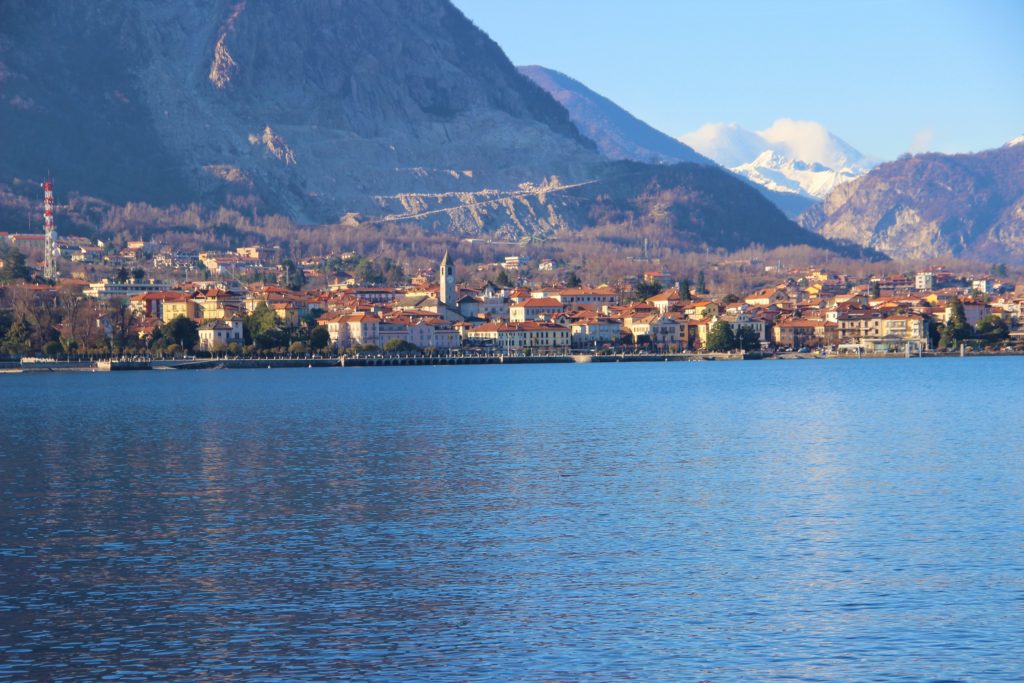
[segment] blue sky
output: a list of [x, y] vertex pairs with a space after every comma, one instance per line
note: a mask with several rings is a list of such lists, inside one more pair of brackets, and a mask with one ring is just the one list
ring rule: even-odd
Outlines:
[[539, 64], [568, 74], [674, 138], [709, 122], [734, 122], [752, 130], [765, 129], [778, 117], [815, 120], [864, 153], [889, 159], [907, 151], [963, 152], [996, 147], [1024, 132], [1024, 0], [865, 0], [857, 2], [783, 0], [698, 2], [655, 0], [453, 0], [464, 13], [499, 44], [515, 64]]

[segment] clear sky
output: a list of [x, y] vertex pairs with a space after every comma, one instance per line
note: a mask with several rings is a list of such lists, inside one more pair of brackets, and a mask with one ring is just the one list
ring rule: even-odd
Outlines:
[[764, 129], [779, 117], [815, 120], [864, 153], [884, 159], [909, 151], [962, 152], [997, 147], [1024, 132], [1024, 0], [864, 0], [857, 2], [786, 0], [747, 0], [453, 0], [461, 10], [503, 48], [515, 65], [539, 64], [568, 74], [673, 138], [711, 122], [734, 122], [754, 131]]

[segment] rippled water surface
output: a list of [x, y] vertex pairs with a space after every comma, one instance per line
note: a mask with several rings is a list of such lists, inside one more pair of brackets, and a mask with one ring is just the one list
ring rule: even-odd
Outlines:
[[0, 680], [79, 679], [294, 680], [802, 680], [1024, 680], [1024, 358], [274, 370], [0, 376]]

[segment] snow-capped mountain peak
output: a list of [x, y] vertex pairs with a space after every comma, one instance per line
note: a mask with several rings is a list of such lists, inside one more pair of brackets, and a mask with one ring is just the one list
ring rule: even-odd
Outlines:
[[679, 138], [701, 153], [755, 182], [774, 190], [791, 192], [814, 198], [821, 198], [837, 185], [860, 176], [876, 165], [876, 161], [866, 156], [816, 122], [782, 118], [775, 121], [769, 128], [756, 132], [748, 131], [735, 124], [709, 124]]
[[1011, 140], [1004, 145], [1006, 147], [1011, 147], [1024, 144], [1024, 134]]

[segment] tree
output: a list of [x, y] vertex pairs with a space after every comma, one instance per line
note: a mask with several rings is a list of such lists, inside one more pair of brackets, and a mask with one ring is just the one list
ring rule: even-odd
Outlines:
[[728, 293], [722, 300], [724, 304], [730, 304], [739, 302], [740, 298], [736, 295], [732, 293]]
[[760, 339], [757, 333], [751, 327], [741, 327], [736, 334], [735, 342], [737, 347], [747, 351], [756, 351], [760, 349]]
[[383, 282], [383, 275], [378, 267], [370, 260], [366, 258], [361, 258], [353, 271], [353, 275], [359, 284], [379, 284]]
[[680, 300], [684, 301], [688, 301], [692, 299], [692, 294], [690, 288], [690, 284], [688, 279], [683, 279], [680, 285], [679, 294]]
[[303, 269], [290, 259], [285, 259], [281, 265], [283, 270], [282, 275], [282, 286], [297, 291], [301, 289], [306, 283], [306, 278]]
[[17, 318], [12, 323], [8, 329], [6, 334], [0, 344], [0, 349], [6, 354], [19, 355], [28, 353], [31, 347], [30, 336], [30, 329], [23, 319]]
[[8, 283], [20, 281], [28, 281], [31, 276], [30, 271], [26, 264], [25, 256], [19, 250], [4, 245], [0, 245], [0, 277], [0, 282], [4, 283]]
[[319, 326], [314, 328], [310, 334], [309, 341], [310, 348], [314, 351], [320, 351], [329, 346], [331, 342], [328, 330], [324, 326]]
[[193, 321], [183, 315], [179, 315], [164, 325], [162, 329], [162, 336], [171, 343], [188, 350], [193, 349], [199, 340], [198, 325]]
[[965, 311], [962, 303], [959, 298], [953, 297], [948, 306], [950, 313], [950, 320], [945, 326], [942, 332], [939, 343], [942, 348], [954, 348], [971, 335], [971, 327], [967, 324]]
[[265, 302], [261, 302], [243, 322], [252, 338], [269, 331], [278, 330], [280, 320], [274, 312]]
[[661, 292], [663, 288], [655, 282], [648, 282], [643, 280], [639, 280], [635, 288], [636, 299], [640, 301], [645, 301], [651, 297], [656, 295]]
[[[109, 324], [109, 329], [112, 345], [115, 349], [122, 350], [127, 346], [129, 340], [135, 335], [136, 314], [127, 302], [121, 301], [112, 304], [106, 317]], [[198, 332], [196, 332], [196, 343], [198, 340]], [[192, 349], [191, 345], [186, 348]]]
[[975, 328], [975, 334], [979, 337], [987, 344], [996, 344], [1008, 338], [1009, 334], [1009, 330], [1005, 321], [997, 315], [990, 315], [979, 320]]
[[733, 350], [736, 346], [736, 339], [731, 327], [728, 323], [723, 320], [717, 320], [708, 331], [706, 349], [711, 352], [723, 352]]
[[391, 339], [384, 346], [384, 351], [388, 353], [411, 353], [420, 351], [419, 347], [405, 340], [397, 339]]
[[115, 274], [114, 281], [118, 283], [126, 283], [130, 279], [131, 275], [127, 268], [121, 266]]
[[696, 289], [697, 293], [703, 295], [707, 294], [708, 292], [705, 279], [705, 275], [702, 269], [698, 274]]
[[872, 281], [870, 284], [869, 293], [870, 298], [875, 299], [879, 298], [881, 295], [880, 287], [880, 283], [876, 281]]
[[571, 288], [577, 288], [581, 286], [581, 281], [576, 272], [572, 270], [567, 276], [565, 282], [566, 287]]
[[11, 326], [13, 321], [11, 318], [10, 314], [0, 309], [0, 343], [6, 335]]
[[514, 285], [508, 273], [504, 268], [500, 268], [494, 282], [496, 286], [504, 288], [512, 288]]
[[140, 267], [137, 267], [131, 270], [131, 277], [133, 281], [138, 282], [142, 281], [145, 277], [146, 273], [144, 269]]

